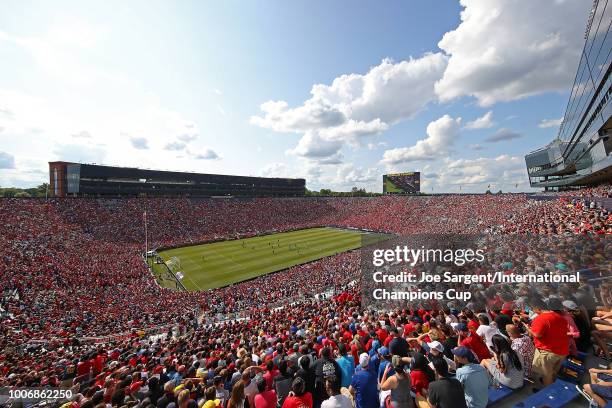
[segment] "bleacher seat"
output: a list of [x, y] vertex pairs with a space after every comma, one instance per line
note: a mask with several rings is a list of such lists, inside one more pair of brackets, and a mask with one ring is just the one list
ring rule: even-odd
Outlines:
[[558, 377], [563, 380], [574, 383], [575, 384], [580, 384], [582, 375], [585, 371], [580, 371], [570, 367], [566, 366], [562, 366], [562, 367], [559, 372]]
[[580, 384], [582, 376], [586, 371], [586, 367], [584, 363], [586, 357], [586, 353], [578, 352], [577, 356], [571, 356], [565, 359], [560, 370], [559, 374], [559, 378], [564, 380], [569, 381], [575, 384]]
[[490, 386], [488, 391], [488, 395], [489, 401], [487, 406], [490, 407], [508, 396], [512, 394], [515, 390], [512, 389], [503, 385], [502, 384], [499, 388], [494, 386]]
[[570, 357], [565, 360], [564, 361], [562, 366], [570, 368], [581, 373], [586, 371], [586, 368], [583, 362], [574, 358]]
[[563, 380], [557, 379], [554, 383], [546, 387], [522, 401], [514, 405], [514, 408], [536, 408], [540, 407], [559, 408], [563, 407], [577, 397], [579, 393], [576, 389], [574, 384]]

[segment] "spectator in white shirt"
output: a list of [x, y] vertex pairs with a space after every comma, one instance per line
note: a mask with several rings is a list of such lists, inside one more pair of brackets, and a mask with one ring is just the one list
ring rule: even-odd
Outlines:
[[335, 380], [335, 378], [325, 378], [325, 388], [329, 396], [329, 398], [323, 401], [320, 408], [353, 408], [352, 402], [350, 398], [343, 394], [341, 394], [339, 386], [340, 382]]
[[429, 357], [428, 355], [430, 361], [429, 365], [432, 370], [435, 370], [433, 360], [437, 358], [444, 359], [447, 364], [449, 372], [455, 372], [456, 368], [455, 362], [444, 355], [444, 346], [438, 341], [434, 341], [426, 344], [429, 348]]
[[485, 342], [488, 348], [492, 351], [493, 342], [492, 344], [492, 339], [495, 334], [499, 334], [502, 335], [495, 322], [490, 322], [489, 318], [486, 314], [482, 313], [477, 316], [480, 324], [476, 332]]

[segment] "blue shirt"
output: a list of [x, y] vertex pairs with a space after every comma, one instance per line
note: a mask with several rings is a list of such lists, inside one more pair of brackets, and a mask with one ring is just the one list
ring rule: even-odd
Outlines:
[[379, 406], [379, 401], [376, 376], [371, 370], [362, 370], [355, 373], [351, 382], [351, 386], [355, 389], [355, 400], [356, 408], [370, 408]]
[[349, 355], [345, 355], [340, 357], [336, 360], [340, 368], [341, 374], [341, 387], [349, 387], [351, 383], [352, 378], [355, 371], [355, 366], [353, 357]]
[[371, 356], [369, 364], [369, 369], [374, 373], [376, 373], [378, 370], [380, 363], [380, 359], [378, 354], [373, 354], [375, 355]]
[[[388, 361], [382, 358], [378, 369], [378, 381], [380, 382], [384, 374], [387, 365], [391, 364], [392, 363]], [[395, 374], [393, 367], [390, 368], [387, 379], [388, 378]]]
[[461, 367], [456, 370], [456, 378], [462, 383], [464, 390], [466, 403], [469, 408], [486, 408], [488, 403], [488, 396], [489, 378], [485, 369], [481, 366], [477, 364], [468, 364]]

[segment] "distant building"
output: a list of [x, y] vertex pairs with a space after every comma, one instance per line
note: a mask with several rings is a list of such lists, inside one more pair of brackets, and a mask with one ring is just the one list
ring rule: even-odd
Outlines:
[[612, 121], [611, 117], [612, 107], [609, 102], [612, 90], [611, 68], [612, 34], [608, 33], [612, 19], [612, 5], [605, 1], [594, 0], [585, 35], [586, 39], [582, 55], [562, 124], [558, 131], [558, 137], [546, 146], [526, 155], [525, 159], [531, 187], [542, 187], [547, 190], [552, 189], [565, 189], [574, 186], [594, 185], [606, 181], [612, 180]]
[[305, 187], [305, 179], [251, 177], [152, 170], [57, 161], [49, 163], [49, 190], [51, 197], [83, 196], [136, 197], [140, 196], [153, 197], [202, 197], [223, 196], [246, 197], [304, 197]]

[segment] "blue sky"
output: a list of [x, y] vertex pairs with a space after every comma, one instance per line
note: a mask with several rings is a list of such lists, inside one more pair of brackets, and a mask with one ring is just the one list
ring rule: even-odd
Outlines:
[[380, 192], [382, 175], [387, 171], [421, 170], [425, 191], [485, 191], [488, 186], [505, 191], [528, 191], [523, 154], [549, 142], [556, 135], [577, 67], [590, 0], [442, 0], [438, 1], [311, 1], [307, 2], [203, 1], [58, 1], [54, 2], [6, 1], [0, 14], [0, 117], [0, 186], [31, 186], [47, 180], [47, 161], [64, 160], [201, 172], [307, 178], [308, 188], [350, 189], [353, 185]]

